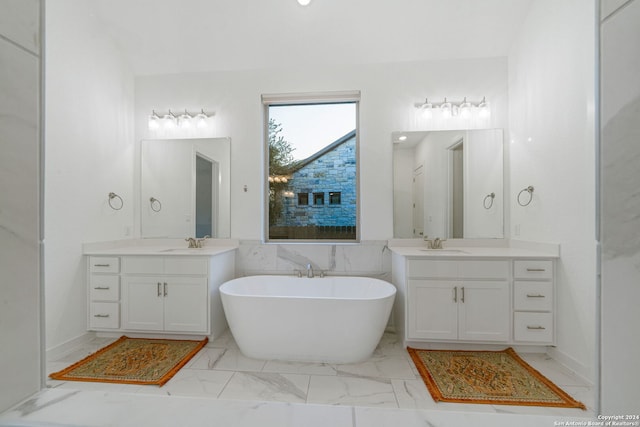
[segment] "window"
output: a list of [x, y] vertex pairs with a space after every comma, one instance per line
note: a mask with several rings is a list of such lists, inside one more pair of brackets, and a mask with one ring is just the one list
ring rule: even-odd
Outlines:
[[287, 95], [263, 95], [262, 99], [265, 106], [265, 158], [267, 175], [264, 180], [267, 187], [266, 196], [265, 241], [288, 241], [292, 240], [315, 241], [357, 241], [359, 217], [358, 200], [358, 116], [359, 92]]
[[341, 193], [339, 192], [330, 192], [329, 195], [329, 204], [332, 205], [337, 205], [341, 204]]

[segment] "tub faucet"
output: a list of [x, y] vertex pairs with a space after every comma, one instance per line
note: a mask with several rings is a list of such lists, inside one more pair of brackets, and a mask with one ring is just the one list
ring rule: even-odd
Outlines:
[[313, 278], [314, 276], [313, 269], [311, 263], [308, 263], [306, 267], [307, 271], [307, 277], [309, 278]]

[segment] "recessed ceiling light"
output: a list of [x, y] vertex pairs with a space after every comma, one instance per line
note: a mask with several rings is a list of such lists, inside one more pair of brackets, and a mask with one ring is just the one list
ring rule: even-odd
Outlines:
[[309, 5], [311, 1], [312, 0], [297, 0], [300, 5], [305, 6]]

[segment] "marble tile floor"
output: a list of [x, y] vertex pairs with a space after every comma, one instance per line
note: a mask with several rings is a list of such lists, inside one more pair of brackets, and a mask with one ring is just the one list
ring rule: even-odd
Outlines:
[[[593, 419], [594, 390], [565, 368], [544, 354], [520, 354], [526, 361], [574, 397], [587, 405], [588, 411], [576, 409], [497, 405], [438, 403], [433, 401], [411, 360], [394, 333], [385, 333], [379, 346], [369, 360], [355, 364], [335, 364], [301, 363], [250, 359], [241, 354], [229, 331], [210, 343], [167, 383], [162, 387], [48, 380], [46, 389], [14, 410], [0, 415], [0, 425], [179, 425], [170, 423], [136, 424], [113, 415], [90, 421], [78, 413], [77, 421], [56, 416], [58, 408], [73, 403], [83, 408], [96, 407], [91, 412], [97, 414], [124, 405], [123, 412], [132, 413], [131, 419], [139, 419], [152, 407], [157, 416], [168, 407], [175, 407], [190, 417], [194, 416], [194, 423], [181, 425], [242, 425], [263, 412], [275, 420], [286, 419], [273, 425], [392, 426], [403, 425], [479, 425], [479, 417], [487, 420], [488, 426], [515, 418], [524, 426], [530, 420], [539, 420], [530, 425], [552, 425], [559, 420]], [[114, 339], [96, 337], [90, 342], [47, 364], [47, 372], [58, 371], [109, 343]], [[239, 424], [198, 424], [196, 414], [201, 413], [205, 420], [232, 417], [235, 410]], [[451, 420], [473, 416], [473, 423], [454, 424]]]

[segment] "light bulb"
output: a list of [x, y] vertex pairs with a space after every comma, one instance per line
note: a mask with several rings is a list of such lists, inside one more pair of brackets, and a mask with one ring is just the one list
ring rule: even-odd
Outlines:
[[180, 115], [179, 118], [179, 124], [180, 128], [185, 129], [189, 129], [191, 126], [191, 118], [192, 120], [191, 114], [190, 116], [186, 110], [185, 110], [184, 114]]
[[168, 114], [167, 114], [163, 117], [164, 127], [166, 129], [174, 129], [176, 126], [176, 118], [174, 114], [169, 110]]
[[202, 129], [207, 127], [207, 119], [208, 117], [204, 112], [202, 108], [200, 113], [196, 116], [196, 124], [197, 128]]
[[426, 98], [425, 103], [422, 107], [422, 113], [423, 117], [427, 119], [431, 119], [433, 115], [433, 105], [427, 101], [429, 100], [427, 99]]
[[484, 96], [483, 99], [479, 105], [478, 104], [479, 112], [479, 117], [482, 118], [488, 118], [490, 115], [490, 108], [488, 103], [486, 101]]
[[440, 107], [442, 111], [442, 117], [445, 119], [449, 119], [452, 115], [452, 105], [444, 97], [444, 102]]
[[148, 127], [150, 130], [154, 130], [158, 129], [159, 125], [160, 117], [154, 112], [156, 111], [152, 111], [152, 115], [149, 118], [148, 123]]
[[466, 97], [465, 97], [462, 104], [460, 105], [459, 110], [460, 117], [464, 119], [468, 119], [470, 117], [471, 113], [471, 105], [468, 101], [467, 103]]

